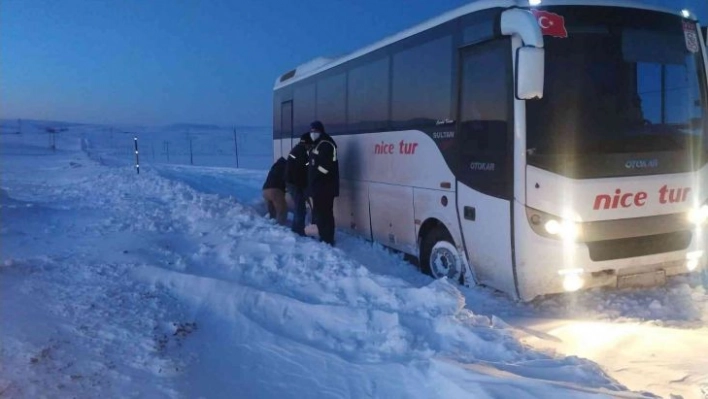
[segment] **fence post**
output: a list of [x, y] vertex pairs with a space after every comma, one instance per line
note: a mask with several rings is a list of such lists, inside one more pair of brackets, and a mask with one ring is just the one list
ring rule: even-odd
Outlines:
[[138, 175], [139, 173], [139, 160], [138, 145], [138, 141], [137, 137], [134, 137], [134, 147], [135, 151], [136, 167], [136, 171]]
[[49, 141], [49, 147], [53, 152], [56, 150], [56, 146], [55, 133], [53, 129], [54, 128], [47, 128], [48, 137]]
[[235, 128], [235, 126], [233, 130], [234, 138], [235, 151], [236, 163], [236, 167], [239, 168], [239, 164], [238, 145], [238, 136]]
[[190, 165], [193, 165], [193, 151], [192, 138], [190, 134], [189, 138], [189, 142], [190, 156]]

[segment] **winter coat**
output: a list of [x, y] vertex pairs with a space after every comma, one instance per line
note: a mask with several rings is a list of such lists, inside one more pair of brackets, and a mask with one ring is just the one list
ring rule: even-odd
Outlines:
[[288, 157], [286, 171], [286, 175], [285, 179], [286, 183], [291, 184], [303, 190], [307, 188], [308, 182], [308, 154], [307, 141], [301, 140], [291, 151]]
[[310, 152], [308, 170], [308, 193], [311, 196], [324, 195], [330, 195], [336, 198], [339, 194], [339, 167], [337, 155], [337, 146], [332, 137], [325, 133], [322, 133], [318, 140], [313, 143], [313, 148]]
[[286, 160], [281, 156], [271, 167], [268, 174], [265, 182], [262, 189], [267, 189], [276, 188], [285, 191], [285, 176]]

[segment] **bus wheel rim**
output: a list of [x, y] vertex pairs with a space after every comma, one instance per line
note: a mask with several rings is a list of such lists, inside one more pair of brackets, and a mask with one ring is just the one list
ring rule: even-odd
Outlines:
[[460, 263], [456, 248], [449, 242], [442, 241], [435, 244], [431, 251], [430, 260], [430, 268], [434, 277], [437, 278], [447, 277], [453, 279], [460, 275]]

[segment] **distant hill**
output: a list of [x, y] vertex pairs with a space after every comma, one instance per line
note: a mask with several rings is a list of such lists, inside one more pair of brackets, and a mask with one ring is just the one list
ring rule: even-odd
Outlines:
[[249, 129], [258, 129], [269, 128], [269, 126], [251, 125], [222, 125], [208, 124], [186, 123], [178, 123], [174, 124], [164, 125], [162, 127], [163, 130], [193, 130], [197, 131], [214, 130], [227, 130], [235, 128], [238, 130]]
[[[245, 125], [241, 124], [235, 125], [225, 125], [190, 123], [178, 123], [163, 125], [116, 124], [107, 124], [74, 122], [34, 119], [21, 119], [22, 127], [23, 131], [31, 130], [48, 131], [60, 131], [75, 127], [94, 127], [107, 130], [112, 129], [116, 131], [134, 132], [149, 131], [178, 132], [185, 132], [189, 131], [196, 132], [222, 131], [235, 129], [240, 132], [259, 131], [268, 131], [272, 130], [272, 126]], [[19, 129], [19, 119], [15, 118], [0, 118], [0, 127], [1, 133], [16, 133]]]
[[52, 127], [57, 128], [76, 126], [83, 126], [88, 124], [83, 123], [49, 120], [29, 119], [12, 119], [4, 118], [0, 120], [0, 125], [5, 126], [19, 126], [19, 121], [21, 120], [22, 124], [28, 126]]
[[162, 126], [162, 130], [185, 130], [189, 129], [196, 130], [220, 130], [225, 128], [219, 125], [211, 124], [184, 123], [176, 123]]

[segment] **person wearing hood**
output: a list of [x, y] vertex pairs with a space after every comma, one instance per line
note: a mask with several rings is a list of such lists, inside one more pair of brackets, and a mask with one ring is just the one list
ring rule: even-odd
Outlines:
[[288, 156], [285, 175], [285, 179], [288, 191], [293, 199], [294, 207], [293, 220], [291, 230], [301, 236], [305, 236], [306, 203], [307, 199], [306, 191], [308, 184], [308, 153], [312, 145], [312, 141], [309, 132], [302, 135], [299, 142], [294, 146]]
[[339, 169], [337, 155], [337, 145], [330, 135], [325, 132], [324, 125], [319, 121], [313, 121], [310, 126], [310, 137], [313, 142], [309, 157], [308, 174], [308, 195], [312, 198], [313, 208], [313, 216], [319, 232], [320, 240], [334, 246], [335, 222], [333, 212], [334, 198], [339, 195]]

